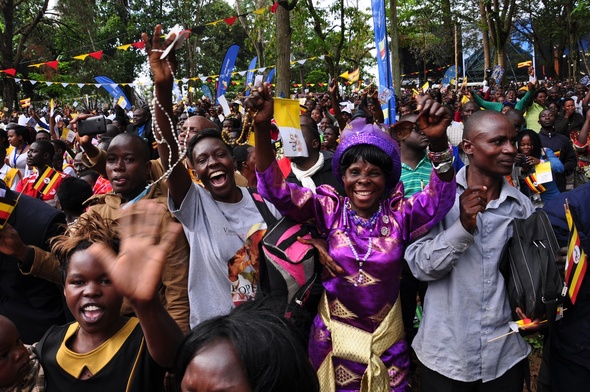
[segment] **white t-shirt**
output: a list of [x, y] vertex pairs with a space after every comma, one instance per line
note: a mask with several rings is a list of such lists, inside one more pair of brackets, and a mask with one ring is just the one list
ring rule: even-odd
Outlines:
[[[199, 185], [193, 184], [178, 209], [169, 196], [168, 200], [169, 208], [178, 220], [182, 223], [190, 248], [188, 291], [190, 310], [190, 327], [193, 328], [204, 320], [229, 313], [235, 304], [253, 298], [257, 283], [257, 262], [251, 263], [250, 256], [257, 255], [257, 243], [267, 226], [251, 196], [246, 188], [239, 188], [243, 195], [242, 200], [237, 203], [226, 203], [213, 200], [209, 192]], [[230, 275], [229, 263], [239, 269], [239, 276]], [[270, 211], [279, 219], [280, 214], [273, 205], [267, 202]]]

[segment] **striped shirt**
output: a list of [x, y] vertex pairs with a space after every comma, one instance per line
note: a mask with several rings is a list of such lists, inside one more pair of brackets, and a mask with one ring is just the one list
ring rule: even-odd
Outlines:
[[432, 165], [425, 151], [422, 159], [414, 169], [402, 162], [401, 165], [401, 175], [400, 179], [404, 186], [404, 197], [409, 197], [416, 193], [421, 191], [428, 185], [432, 169]]

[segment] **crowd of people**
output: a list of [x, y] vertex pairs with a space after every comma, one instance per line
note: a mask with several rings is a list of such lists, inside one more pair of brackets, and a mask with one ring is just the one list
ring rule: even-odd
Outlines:
[[[174, 50], [164, 60], [160, 57], [173, 40], [162, 41], [159, 25], [153, 39], [143, 36], [154, 81], [155, 98], [151, 104], [128, 113], [118, 107], [104, 113], [73, 113], [67, 107], [49, 114], [33, 110], [5, 117], [0, 132], [0, 205], [16, 205], [0, 231], [0, 391], [220, 391], [412, 391], [410, 376], [420, 364], [422, 391], [523, 391], [531, 348], [520, 333], [508, 334], [512, 315], [499, 266], [502, 250], [511, 236], [511, 219], [528, 217], [538, 207], [547, 211], [562, 247], [569, 241], [563, 203], [567, 199], [581, 234], [582, 247], [588, 253], [590, 156], [588, 145], [590, 90], [582, 84], [541, 83], [533, 79], [526, 85], [451, 89], [439, 88], [397, 96], [398, 117], [387, 127], [377, 91], [372, 88], [344, 97], [335, 78], [326, 93], [308, 96], [301, 105], [300, 126], [308, 156], [285, 157], [274, 116], [273, 91], [268, 84], [254, 87], [249, 97], [233, 103], [226, 117], [209, 100], [173, 105]], [[266, 271], [261, 241], [272, 224], [260, 208], [261, 202], [273, 220], [285, 217], [310, 228], [313, 239], [300, 241], [316, 250], [318, 267], [322, 269], [314, 307], [305, 314], [309, 322], [295, 323], [285, 311], [285, 298], [261, 294], [260, 285]], [[538, 391], [584, 391], [590, 378], [590, 279], [585, 279], [575, 305], [568, 304], [563, 319], [556, 323], [544, 347], [551, 350]], [[77, 133], [90, 116], [104, 114], [106, 129], [96, 136]], [[416, 307], [423, 308], [418, 329], [415, 324]], [[542, 329], [540, 320], [533, 321], [532, 330]]]

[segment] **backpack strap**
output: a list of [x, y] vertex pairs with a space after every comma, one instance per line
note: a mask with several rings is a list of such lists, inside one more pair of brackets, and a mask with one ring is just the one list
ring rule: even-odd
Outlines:
[[272, 213], [268, 207], [263, 197], [258, 193], [256, 188], [247, 188], [253, 200], [261, 215], [268, 227], [269, 227], [278, 221], [278, 220]]

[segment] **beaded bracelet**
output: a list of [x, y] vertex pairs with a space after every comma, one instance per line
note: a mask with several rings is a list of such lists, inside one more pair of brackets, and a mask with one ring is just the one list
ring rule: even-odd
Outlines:
[[427, 153], [429, 158], [432, 163], [442, 163], [448, 161], [452, 159], [454, 154], [453, 153], [452, 145], [448, 142], [448, 149], [438, 152], [433, 152], [430, 150], [430, 146], [427, 147]]

